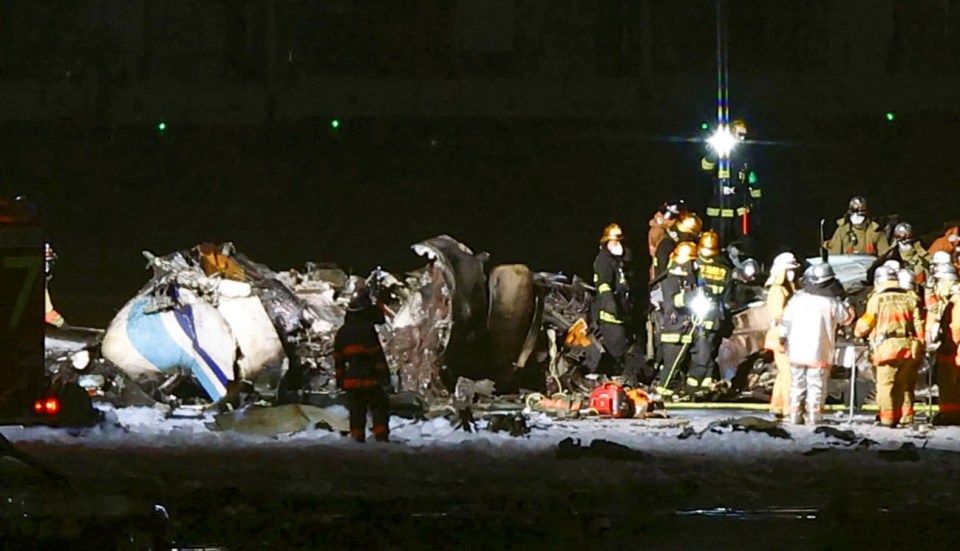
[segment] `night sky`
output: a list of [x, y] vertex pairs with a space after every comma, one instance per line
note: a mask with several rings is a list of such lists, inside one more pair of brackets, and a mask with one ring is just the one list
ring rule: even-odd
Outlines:
[[[235, 1], [196, 5], [186, 2], [78, 2], [67, 10], [54, 9], [54, 1], [0, 7], [0, 191], [26, 194], [42, 205], [49, 239], [61, 255], [53, 284], [54, 298], [68, 322], [103, 326], [146, 279], [141, 249], [165, 253], [206, 240], [231, 240], [250, 257], [278, 268], [326, 260], [364, 274], [378, 264], [391, 271], [419, 266], [408, 245], [446, 232], [500, 262], [527, 262], [537, 269], [588, 274], [601, 228], [618, 220], [642, 257], [647, 220], [664, 198], [681, 196], [702, 211], [711, 182], [700, 170], [700, 122], [714, 118], [715, 21], [712, 2], [555, 2], [555, 15], [535, 2], [516, 0], [499, 20], [471, 20], [469, 2], [335, 2], [323, 8], [308, 2], [278, 2], [275, 15], [277, 64], [264, 61], [272, 50], [262, 3]], [[840, 8], [833, 1], [778, 4], [732, 0], [729, 11], [732, 116], [746, 118], [756, 143], [750, 147], [764, 190], [756, 253], [765, 261], [784, 247], [815, 255], [818, 219], [841, 217], [851, 194], [865, 194], [878, 214], [899, 213], [924, 232], [937, 231], [944, 220], [959, 218], [956, 105], [910, 103], [909, 86], [936, 87], [942, 97], [959, 88], [955, 15], [938, 12], [937, 3], [877, 2], [878, 9]], [[532, 113], [522, 103], [505, 113], [444, 115], [351, 109], [312, 108], [298, 114], [283, 103], [284, 94], [316, 78], [407, 79], [412, 82], [510, 79], [512, 83], [637, 81], [638, 91], [623, 114]], [[176, 114], [127, 100], [133, 90], [164, 102], [163, 88], [173, 82], [179, 95], [218, 86], [276, 89], [280, 99], [261, 120]], [[49, 105], [39, 114], [16, 108], [24, 85], [49, 97], [61, 88], [85, 91], [84, 102], [67, 110]], [[855, 32], [822, 25], [842, 16], [851, 28], [884, 29], [879, 47]], [[651, 43], [641, 41], [640, 4], [650, 6]], [[853, 95], [849, 83], [878, 82]], [[802, 84], [818, 74], [818, 95]], [[483, 29], [506, 33], [501, 41]]]

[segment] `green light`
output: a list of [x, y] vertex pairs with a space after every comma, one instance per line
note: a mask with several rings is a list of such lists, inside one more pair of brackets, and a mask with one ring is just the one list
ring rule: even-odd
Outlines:
[[340, 128], [340, 121], [337, 119], [331, 119], [330, 124], [331, 128], [336, 129]]
[[895, 120], [896, 116], [894, 112], [890, 111], [885, 114], [885, 116], [887, 121], [892, 122]]
[[167, 126], [166, 123], [161, 121], [157, 126], [157, 129], [162, 132], [166, 130]]
[[702, 122], [700, 125], [700, 129], [705, 131], [709, 129], [709, 124], [706, 122]]
[[748, 177], [748, 184], [755, 184], [758, 182], [758, 178], [755, 172], [754, 171], [750, 171]]

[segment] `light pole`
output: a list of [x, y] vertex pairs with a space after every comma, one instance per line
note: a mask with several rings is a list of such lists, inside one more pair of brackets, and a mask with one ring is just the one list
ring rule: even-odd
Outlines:
[[729, 112], [729, 95], [728, 46], [725, 8], [725, 0], [716, 0], [716, 49], [717, 71], [717, 130], [708, 141], [717, 154], [717, 194], [719, 210], [717, 224], [722, 243], [729, 243], [733, 233], [733, 221], [736, 213], [730, 186], [730, 155], [737, 141], [731, 130]]

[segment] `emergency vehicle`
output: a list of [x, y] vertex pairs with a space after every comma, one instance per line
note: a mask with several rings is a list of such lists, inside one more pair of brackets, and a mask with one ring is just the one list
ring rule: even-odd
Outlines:
[[74, 425], [91, 423], [97, 416], [85, 391], [75, 384], [54, 385], [47, 375], [44, 358], [45, 332], [45, 241], [37, 207], [23, 198], [9, 199], [0, 198], [0, 424], [33, 424]]

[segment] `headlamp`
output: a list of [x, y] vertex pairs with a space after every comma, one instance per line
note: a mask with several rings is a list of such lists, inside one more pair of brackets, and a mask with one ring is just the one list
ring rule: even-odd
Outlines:
[[707, 141], [711, 148], [721, 157], [728, 157], [738, 142], [738, 138], [732, 134], [726, 125], [722, 125]]

